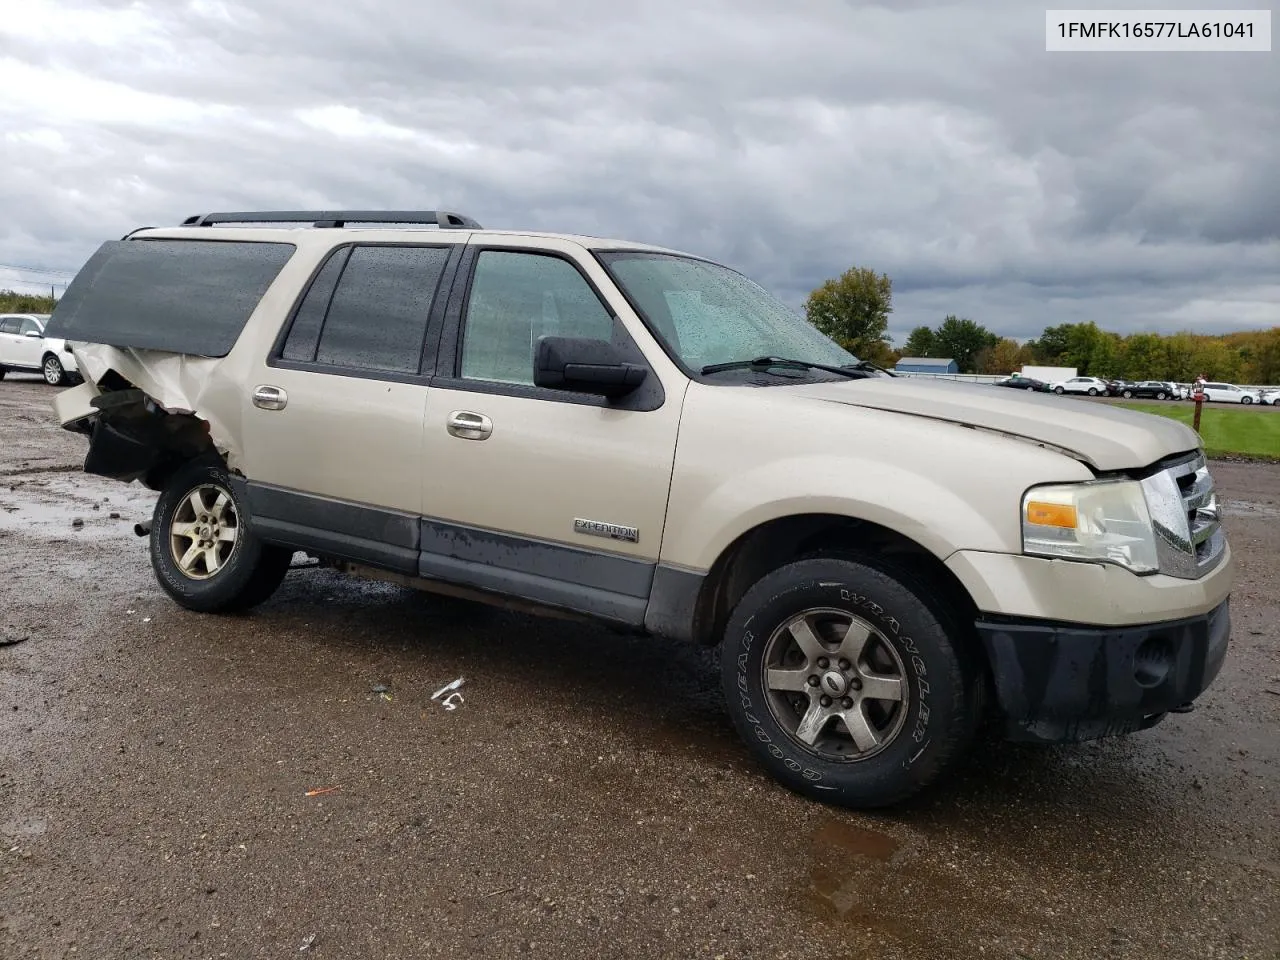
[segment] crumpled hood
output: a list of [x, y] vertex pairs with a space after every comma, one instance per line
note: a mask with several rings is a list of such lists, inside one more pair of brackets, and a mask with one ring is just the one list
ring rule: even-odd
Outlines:
[[1188, 426], [1168, 418], [1076, 398], [953, 381], [895, 377], [812, 384], [790, 388], [796, 394], [822, 400], [935, 419], [1004, 433], [1068, 450], [1100, 471], [1143, 468], [1165, 457], [1199, 448], [1199, 436]]

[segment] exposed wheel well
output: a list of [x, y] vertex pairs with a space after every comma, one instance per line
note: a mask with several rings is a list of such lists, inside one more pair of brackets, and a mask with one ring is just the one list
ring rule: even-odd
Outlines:
[[779, 566], [809, 556], [852, 555], [921, 585], [959, 625], [973, 624], [977, 611], [971, 597], [957, 578], [935, 555], [909, 538], [881, 525], [839, 515], [809, 514], [776, 519], [748, 531], [731, 544], [714, 563], [700, 590], [693, 621], [694, 640], [707, 645], [716, 645], [721, 639], [731, 611], [752, 584]]

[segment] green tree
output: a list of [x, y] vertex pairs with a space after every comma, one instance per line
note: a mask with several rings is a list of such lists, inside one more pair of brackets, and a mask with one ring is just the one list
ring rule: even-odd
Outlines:
[[911, 331], [902, 351], [902, 356], [915, 357], [930, 357], [935, 346], [935, 335], [933, 330], [927, 326], [921, 325]]
[[993, 348], [1001, 339], [981, 325], [969, 319], [948, 315], [934, 332], [935, 357], [955, 359], [961, 373], [976, 373], [978, 354], [985, 348]]
[[1194, 356], [1196, 348], [1195, 340], [1189, 333], [1178, 333], [1164, 339], [1164, 370], [1166, 378], [1177, 382], [1188, 383], [1194, 380], [1201, 371], [1196, 369]]
[[0, 289], [0, 312], [13, 313], [26, 313], [47, 314], [52, 313], [57, 303], [56, 299], [52, 297], [19, 293], [10, 289]]
[[1040, 338], [1028, 344], [1032, 349], [1036, 363], [1047, 365], [1060, 365], [1065, 360], [1069, 347], [1069, 338], [1074, 325], [1070, 324], [1063, 324], [1057, 326], [1044, 328]]
[[1125, 339], [1122, 351], [1121, 369], [1125, 377], [1136, 380], [1165, 379], [1165, 354], [1161, 336], [1150, 333], [1138, 333]]
[[828, 280], [810, 294], [805, 305], [805, 312], [809, 321], [819, 330], [858, 357], [875, 361], [876, 357], [887, 357], [890, 348], [887, 332], [888, 318], [892, 310], [892, 284], [888, 276], [863, 267], [852, 267], [836, 278]]

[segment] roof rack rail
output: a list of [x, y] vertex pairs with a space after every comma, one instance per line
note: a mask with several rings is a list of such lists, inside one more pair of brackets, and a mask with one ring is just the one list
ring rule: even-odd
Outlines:
[[339, 228], [351, 223], [432, 224], [444, 229], [482, 229], [479, 223], [469, 217], [445, 211], [384, 211], [362, 210], [335, 210], [331, 211], [278, 211], [220, 212], [188, 217], [183, 222], [182, 226], [209, 226], [224, 223], [309, 223], [318, 228]]

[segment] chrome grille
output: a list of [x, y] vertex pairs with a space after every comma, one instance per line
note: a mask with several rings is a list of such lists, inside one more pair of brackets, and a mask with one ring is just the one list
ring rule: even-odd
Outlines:
[[1161, 573], [1185, 579], [1197, 579], [1212, 571], [1225, 553], [1225, 535], [1221, 529], [1218, 498], [1203, 454], [1172, 463], [1141, 482], [1155, 530]]

